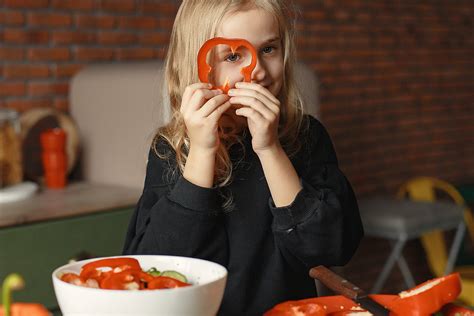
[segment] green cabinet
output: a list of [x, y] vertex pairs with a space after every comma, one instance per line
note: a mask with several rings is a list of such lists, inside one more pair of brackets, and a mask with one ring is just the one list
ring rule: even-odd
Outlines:
[[44, 304], [47, 308], [54, 309], [57, 305], [52, 284], [51, 275], [54, 269], [69, 262], [70, 259], [76, 257], [78, 253], [86, 252], [98, 257], [103, 256], [120, 255], [128, 225], [133, 208], [127, 207], [96, 213], [34, 223], [30, 224], [8, 227], [0, 229], [0, 279], [4, 278], [8, 273], [17, 272], [24, 276], [26, 284], [25, 289], [14, 293], [14, 299], [18, 301], [37, 302]]

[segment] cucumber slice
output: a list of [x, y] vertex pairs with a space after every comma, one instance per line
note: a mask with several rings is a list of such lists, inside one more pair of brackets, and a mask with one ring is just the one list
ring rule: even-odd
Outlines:
[[188, 283], [187, 278], [182, 274], [176, 271], [170, 270], [166, 271], [163, 271], [160, 276], [163, 276], [173, 278], [178, 280], [182, 282]]
[[145, 272], [155, 277], [158, 276], [162, 275], [161, 274], [160, 270], [159, 272], [155, 267], [153, 267], [151, 268]]

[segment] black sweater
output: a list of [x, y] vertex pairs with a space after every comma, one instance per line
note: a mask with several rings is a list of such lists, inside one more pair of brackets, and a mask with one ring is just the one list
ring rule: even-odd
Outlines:
[[[260, 161], [252, 149], [249, 132], [244, 139], [245, 150], [239, 145], [231, 146], [230, 154], [235, 164], [233, 180], [225, 192], [231, 192], [233, 197], [233, 210], [224, 212], [221, 207], [223, 194], [216, 188], [203, 188], [192, 184], [180, 175], [168, 172], [175, 166], [175, 159], [162, 160], [150, 149], [144, 190], [130, 222], [123, 253], [127, 255], [136, 254], [151, 254], [189, 256], [216, 262], [228, 268], [228, 279], [219, 315], [261, 315], [276, 304], [284, 301], [314, 297], [316, 293], [314, 282], [308, 275], [309, 268], [322, 264], [327, 266], [344, 265], [354, 253], [363, 234], [356, 198], [348, 181], [339, 169], [334, 149], [329, 136], [322, 124], [308, 115], [309, 126], [301, 136], [303, 141], [302, 150], [295, 156], [290, 158], [301, 180], [303, 188], [290, 206], [278, 208], [274, 206]], [[164, 140], [156, 146], [159, 152], [170, 152], [170, 146]]]

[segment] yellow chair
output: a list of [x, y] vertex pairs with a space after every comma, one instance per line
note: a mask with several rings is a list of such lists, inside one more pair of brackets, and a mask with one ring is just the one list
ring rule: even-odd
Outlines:
[[[457, 204], [465, 207], [464, 217], [468, 232], [472, 242], [474, 242], [474, 218], [472, 212], [466, 205], [465, 201], [455, 187], [444, 181], [435, 178], [427, 177], [418, 177], [410, 180], [401, 186], [397, 194], [398, 198], [408, 197], [413, 200], [424, 201], [433, 201], [437, 200], [436, 192], [440, 191], [445, 193]], [[447, 249], [442, 231], [435, 231], [424, 234], [421, 238], [423, 247], [427, 256], [429, 266], [433, 274], [437, 277], [443, 276], [448, 259], [447, 253]], [[459, 272], [462, 280], [462, 292], [459, 299], [474, 307], [474, 266], [461, 266], [454, 268], [454, 272]]]

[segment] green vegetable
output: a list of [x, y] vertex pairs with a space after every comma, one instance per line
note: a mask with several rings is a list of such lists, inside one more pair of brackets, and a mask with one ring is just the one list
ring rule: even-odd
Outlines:
[[5, 316], [10, 316], [11, 314], [11, 291], [14, 290], [18, 290], [23, 288], [24, 286], [24, 281], [22, 277], [18, 274], [14, 273], [11, 273], [4, 279], [2, 287], [3, 312]]
[[158, 276], [162, 275], [161, 274], [160, 270], [159, 272], [155, 267], [153, 267], [151, 268], [145, 272], [155, 277]]
[[187, 278], [182, 274], [176, 271], [168, 270], [170, 271], [163, 271], [160, 276], [163, 276], [173, 278], [182, 282], [188, 283]]

